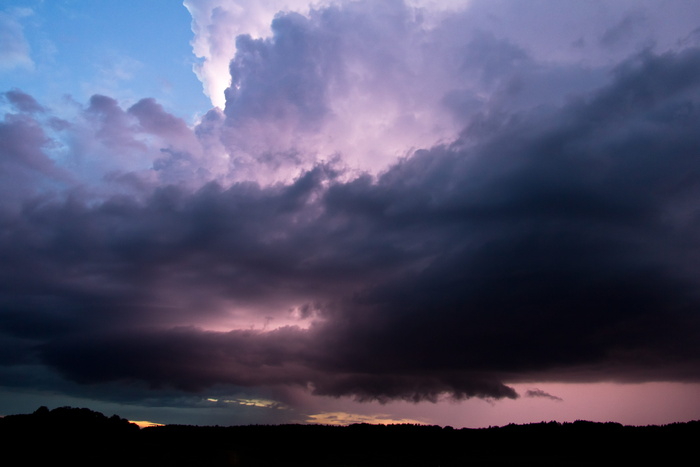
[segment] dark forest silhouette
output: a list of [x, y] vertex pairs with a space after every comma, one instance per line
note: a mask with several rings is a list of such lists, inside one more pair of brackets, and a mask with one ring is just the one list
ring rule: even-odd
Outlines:
[[357, 424], [344, 427], [316, 425], [302, 425], [209, 427], [176, 425], [141, 428], [116, 415], [111, 417], [83, 408], [62, 407], [51, 410], [41, 407], [32, 414], [6, 416], [0, 419], [0, 435], [5, 459], [18, 459], [20, 465], [39, 465], [65, 462], [69, 465], [190, 466], [314, 466], [337, 467], [378, 466], [592, 465], [665, 464], [672, 462], [683, 464], [696, 457], [695, 444], [700, 434], [700, 421], [659, 426], [624, 426], [618, 423], [599, 423], [584, 421], [569, 423], [548, 422], [477, 429], [455, 429], [447, 427], [402, 424], [398, 425], [379, 425]]

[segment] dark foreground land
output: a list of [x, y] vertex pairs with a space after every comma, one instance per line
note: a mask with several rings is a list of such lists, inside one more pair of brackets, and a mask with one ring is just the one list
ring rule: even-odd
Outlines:
[[194, 466], [313, 466], [336, 467], [381, 466], [446, 466], [557, 465], [696, 465], [698, 458], [697, 447], [700, 440], [700, 421], [659, 426], [634, 427], [611, 423], [576, 422], [564, 424], [553, 422], [479, 429], [453, 429], [449, 427], [406, 425], [353, 425], [346, 427], [310, 425], [203, 427], [174, 425], [141, 429], [116, 415], [109, 417], [87, 409], [60, 408], [50, 411], [43, 407], [32, 414], [8, 416], [0, 419], [0, 440], [4, 459], [16, 459], [12, 465], [63, 465]]

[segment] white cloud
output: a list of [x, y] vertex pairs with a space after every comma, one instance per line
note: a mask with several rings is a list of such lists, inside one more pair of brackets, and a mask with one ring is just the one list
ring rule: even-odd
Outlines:
[[0, 71], [8, 71], [16, 69], [34, 69], [34, 63], [30, 56], [30, 47], [24, 35], [23, 29], [18, 19], [22, 17], [31, 15], [31, 10], [27, 9], [16, 9], [10, 13], [6, 12], [0, 12]]
[[255, 38], [270, 36], [270, 24], [275, 15], [281, 11], [309, 12], [309, 0], [185, 0], [184, 5], [192, 16], [192, 28], [195, 36], [192, 41], [193, 53], [203, 61], [195, 66], [194, 70], [204, 87], [204, 93], [212, 99], [212, 104], [223, 109], [225, 104], [224, 91], [230, 84], [230, 76], [228, 70], [229, 63], [236, 53], [235, 38], [241, 34], [248, 34]]

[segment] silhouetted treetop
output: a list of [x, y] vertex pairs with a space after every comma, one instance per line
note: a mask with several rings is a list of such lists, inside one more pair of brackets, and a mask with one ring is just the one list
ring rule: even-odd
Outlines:
[[85, 408], [62, 407], [50, 410], [42, 405], [33, 414], [8, 416], [0, 419], [0, 429], [6, 456], [24, 459], [28, 465], [65, 462], [71, 465], [107, 465], [128, 464], [132, 466], [288, 466], [361, 467], [414, 466], [531, 465], [613, 465], [650, 462], [667, 463], [681, 462], [686, 456], [694, 454], [695, 441], [700, 433], [700, 421], [659, 426], [635, 427], [612, 422], [602, 423], [579, 420], [572, 423], [546, 422], [473, 429], [405, 424], [389, 425], [358, 424], [347, 426], [303, 425], [263, 425], [216, 427], [178, 425], [158, 426], [141, 429], [117, 415], [107, 416]]

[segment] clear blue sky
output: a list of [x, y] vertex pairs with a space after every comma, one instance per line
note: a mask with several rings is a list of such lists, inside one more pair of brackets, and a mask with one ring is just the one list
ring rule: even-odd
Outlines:
[[1, 89], [20, 88], [47, 105], [55, 103], [67, 94], [83, 104], [95, 93], [109, 95], [129, 105], [144, 97], [154, 97], [173, 113], [190, 121], [195, 114], [207, 111], [210, 102], [202, 92], [202, 87], [192, 70], [195, 60], [190, 43], [192, 36], [190, 25], [192, 18], [180, 1], [164, 0], [87, 1], [83, 0], [15, 0], [3, 3], [2, 10], [22, 27], [33, 65], [18, 67], [0, 74]]

